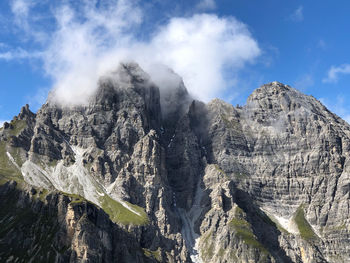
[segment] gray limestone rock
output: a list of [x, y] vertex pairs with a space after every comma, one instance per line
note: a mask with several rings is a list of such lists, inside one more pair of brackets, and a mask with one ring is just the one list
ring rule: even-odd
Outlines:
[[[206, 104], [192, 99], [179, 76], [169, 70], [173, 78], [171, 87], [159, 81], [157, 86], [147, 74], [135, 63], [127, 63], [100, 79], [97, 91], [86, 104], [78, 106], [57, 104], [51, 92], [47, 101], [36, 114], [32, 113], [27, 104], [15, 118], [0, 130], [0, 200], [2, 208], [0, 222], [0, 260], [7, 262], [145, 262], [345, 262], [350, 261], [349, 227], [349, 215], [350, 172], [349, 168], [350, 126], [315, 99], [281, 83], [275, 82], [261, 86], [249, 96], [246, 105], [235, 107], [217, 98]], [[18, 246], [26, 249], [25, 253], [18, 253]]]

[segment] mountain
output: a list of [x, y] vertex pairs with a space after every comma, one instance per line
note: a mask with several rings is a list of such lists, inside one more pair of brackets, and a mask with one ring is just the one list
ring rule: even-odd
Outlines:
[[315, 99], [281, 83], [274, 82], [261, 86], [248, 97], [246, 105], [235, 107], [217, 98], [206, 104], [191, 98], [179, 76], [169, 70], [175, 82], [171, 85], [157, 86], [147, 74], [136, 63], [124, 63], [114, 72], [101, 78], [96, 92], [85, 105], [61, 105], [51, 92], [47, 101], [34, 115], [27, 104], [0, 132], [0, 262], [305, 262], [350, 262], [349, 200], [350, 184], [350, 126]]

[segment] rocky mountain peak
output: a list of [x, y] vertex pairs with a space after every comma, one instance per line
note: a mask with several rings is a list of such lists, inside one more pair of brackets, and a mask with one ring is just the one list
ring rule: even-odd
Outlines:
[[283, 95], [287, 93], [293, 96], [298, 95], [296, 94], [302, 95], [302, 93], [290, 86], [277, 81], [275, 81], [263, 85], [258, 88], [252, 92], [252, 94], [248, 97], [261, 96], [274, 96], [278, 97], [278, 95]]
[[277, 101], [282, 100], [287, 98], [301, 99], [299, 98], [306, 96], [295, 89], [289, 86], [276, 81], [270, 83], [262, 85], [262, 86], [253, 91], [251, 95], [248, 97], [247, 102], [248, 104], [255, 101], [261, 101], [265, 100], [272, 101]]
[[274, 81], [263, 85], [259, 88], [257, 90], [258, 93], [260, 88], [261, 89], [270, 90], [270, 92], [274, 94], [278, 94], [279, 92], [286, 91], [294, 90], [295, 92], [295, 89], [290, 86], [283, 83], [276, 81]]
[[23, 120], [27, 118], [33, 118], [35, 114], [34, 113], [30, 111], [29, 106], [27, 103], [26, 105], [22, 107], [18, 116], [18, 119]]
[[125, 62], [119, 64], [116, 70], [110, 72], [105, 74], [105, 75], [100, 78], [100, 82], [112, 81], [114, 85], [114, 86], [118, 86], [126, 88], [134, 86], [138, 83], [144, 84], [150, 81], [150, 77], [137, 63], [133, 62]]
[[282, 117], [283, 118], [289, 115], [299, 117], [303, 116], [305, 117], [309, 116], [311, 118], [314, 114], [319, 115], [323, 115], [329, 111], [317, 100], [314, 97], [306, 95], [291, 87], [278, 82], [271, 82], [273, 83], [266, 84], [255, 90], [247, 99], [247, 103], [244, 107], [244, 112], [245, 116], [249, 116], [250, 119], [259, 119], [259, 122], [265, 122], [266, 120], [275, 121]]
[[123, 63], [115, 70], [100, 78], [97, 91], [87, 104], [78, 106], [60, 106], [49, 101], [34, 115], [27, 104], [17, 116], [0, 131], [0, 208], [0, 261], [9, 262], [134, 262], [258, 262], [329, 263], [350, 262], [349, 198], [350, 188], [350, 126], [330, 112], [317, 100], [279, 82], [266, 83], [252, 93], [243, 107], [236, 107], [217, 98], [206, 104], [192, 99], [180, 77], [167, 68], [147, 74], [135, 63]]

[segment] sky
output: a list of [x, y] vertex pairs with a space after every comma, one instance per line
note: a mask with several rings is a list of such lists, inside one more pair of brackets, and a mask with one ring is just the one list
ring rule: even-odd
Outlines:
[[112, 71], [123, 61], [136, 61], [157, 82], [169, 78], [160, 65], [171, 68], [182, 77], [187, 88], [194, 97], [207, 102], [217, 97], [236, 105], [244, 105], [247, 98], [260, 85], [274, 81], [282, 82], [318, 99], [339, 116], [350, 122], [350, 39], [349, 35], [350, 21], [350, 2], [343, 0], [334, 1], [324, 0], [315, 1], [245, 0], [181, 0], [177, 1], [159, 0], [142, 1], [134, 0], [5, 0], [0, 2], [0, 124], [18, 114], [21, 107], [28, 103], [35, 113], [45, 101], [49, 92], [62, 104], [81, 104], [96, 90], [98, 78]]

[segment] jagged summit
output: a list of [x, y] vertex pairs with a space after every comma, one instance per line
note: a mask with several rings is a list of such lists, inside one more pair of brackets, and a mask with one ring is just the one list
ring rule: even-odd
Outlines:
[[276, 90], [296, 90], [290, 86], [285, 84], [278, 81], [272, 81], [274, 82], [267, 83], [261, 86], [261, 88], [274, 88]]
[[126, 63], [120, 63], [116, 70], [107, 73], [103, 76], [100, 77], [98, 85], [99, 89], [105, 85], [111, 85], [116, 89], [131, 88], [135, 88], [139, 85], [144, 86], [142, 87], [147, 87], [147, 85], [152, 85], [150, 76], [135, 62], [130, 62]]
[[262, 115], [262, 117], [260, 118], [271, 119], [271, 117], [277, 118], [281, 114], [285, 116], [292, 115], [300, 115], [311, 116], [318, 115], [323, 118], [330, 120], [331, 119], [336, 119], [336, 122], [340, 122], [345, 125], [339, 117], [332, 113], [319, 101], [312, 96], [307, 95], [287, 85], [277, 82], [271, 82], [273, 83], [266, 84], [257, 89], [248, 97], [246, 105], [244, 107], [247, 115]]
[[246, 105], [237, 108], [217, 98], [206, 104], [192, 99], [179, 76], [167, 69], [163, 70], [173, 78], [171, 82], [149, 76], [136, 64], [121, 64], [117, 70], [100, 79], [98, 90], [85, 105], [63, 107], [49, 101], [34, 115], [27, 105], [21, 109], [21, 113], [0, 131], [0, 261], [35, 262], [242, 262], [346, 262], [350, 260], [349, 222], [350, 126], [329, 111], [317, 100], [281, 83], [275, 82], [261, 86], [250, 95]]
[[[78, 103], [72, 103], [73, 100], [65, 101], [60, 98], [60, 90], [55, 89], [50, 92], [47, 101], [47, 103], [53, 106], [66, 107], [86, 106], [95, 102], [99, 100], [103, 97], [105, 98], [109, 96], [112, 97], [119, 91], [127, 89], [131, 89], [136, 92], [145, 92], [143, 90], [155, 85], [151, 81], [149, 75], [144, 71], [141, 68], [137, 63], [133, 62], [120, 63], [116, 69], [112, 71], [106, 73], [100, 77], [96, 84], [96, 88], [94, 92], [88, 91], [89, 96], [86, 99], [86, 101], [81, 101]], [[71, 87], [74, 88], [83, 88], [81, 87]]]
[[250, 101], [263, 99], [267, 98], [271, 100], [272, 100], [288, 96], [289, 97], [298, 97], [298, 98], [307, 96], [297, 90], [289, 86], [279, 82], [275, 81], [267, 84], [265, 84], [254, 90], [250, 96], [248, 97], [247, 102], [249, 103]]

